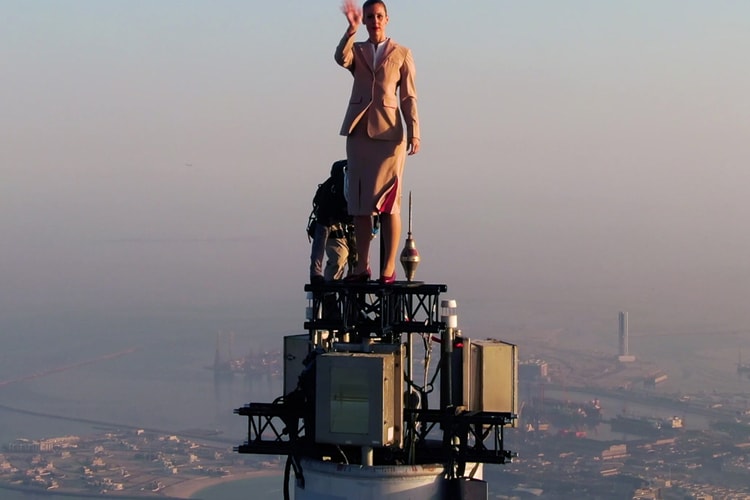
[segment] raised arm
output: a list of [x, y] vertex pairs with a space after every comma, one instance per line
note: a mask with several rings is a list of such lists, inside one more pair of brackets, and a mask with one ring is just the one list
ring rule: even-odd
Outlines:
[[337, 63], [343, 67], [352, 70], [352, 66], [354, 61], [353, 52], [354, 37], [362, 21], [362, 11], [353, 0], [345, 0], [342, 5], [341, 9], [347, 19], [349, 24], [345, 33], [338, 45], [336, 49], [334, 57]]
[[357, 31], [362, 21], [362, 11], [353, 0], [344, 0], [341, 9], [350, 24], [347, 31], [348, 36], [353, 36]]

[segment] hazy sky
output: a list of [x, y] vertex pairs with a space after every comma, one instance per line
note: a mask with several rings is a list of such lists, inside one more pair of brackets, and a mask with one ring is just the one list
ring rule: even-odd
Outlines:
[[[541, 316], [549, 326], [616, 329], [617, 310], [630, 310], [631, 329], [705, 327], [750, 330], [746, 307], [750, 294], [750, 171], [750, 2], [673, 0], [595, 1], [455, 1], [391, 0], [388, 34], [414, 51], [422, 135], [422, 152], [406, 161], [405, 188], [414, 192], [414, 235], [423, 260], [418, 279], [446, 284], [471, 322], [522, 326]], [[39, 315], [164, 314], [227, 311], [250, 320], [277, 318], [284, 327], [301, 329], [309, 247], [304, 230], [314, 189], [344, 152], [344, 138], [337, 135], [350, 91], [351, 75], [333, 62], [333, 51], [347, 25], [337, 0], [226, 0], [60, 1], [0, 0], [0, 317], [6, 325]]]

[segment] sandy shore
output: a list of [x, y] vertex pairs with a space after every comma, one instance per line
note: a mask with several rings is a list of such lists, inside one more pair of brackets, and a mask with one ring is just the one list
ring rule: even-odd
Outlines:
[[280, 469], [269, 469], [265, 470], [259, 470], [239, 472], [219, 477], [204, 477], [188, 479], [184, 481], [169, 485], [162, 489], [161, 493], [168, 497], [188, 499], [197, 492], [205, 488], [219, 484], [228, 482], [261, 477], [281, 476], [284, 472]]

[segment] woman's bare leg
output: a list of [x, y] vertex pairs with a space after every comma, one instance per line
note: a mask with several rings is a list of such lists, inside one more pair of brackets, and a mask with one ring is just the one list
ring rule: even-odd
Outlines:
[[369, 268], [369, 261], [370, 245], [372, 237], [372, 217], [368, 215], [363, 216], [354, 216], [353, 218], [356, 240], [357, 264], [353, 274], [362, 274]]
[[401, 230], [401, 221], [400, 214], [380, 214], [381, 228], [381, 236], [383, 239], [384, 251], [385, 255], [381, 264], [381, 276], [390, 276], [396, 271], [396, 258], [398, 251], [399, 241]]

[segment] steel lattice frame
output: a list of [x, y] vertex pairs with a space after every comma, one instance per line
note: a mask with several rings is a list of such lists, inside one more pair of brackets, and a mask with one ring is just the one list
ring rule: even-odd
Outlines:
[[446, 285], [425, 284], [420, 282], [408, 282], [385, 286], [380, 285], [376, 282], [358, 283], [335, 282], [321, 285], [306, 285], [304, 290], [311, 292], [313, 317], [304, 323], [304, 328], [309, 331], [322, 330], [353, 333], [361, 337], [376, 337], [392, 343], [400, 342], [400, 333], [438, 333], [445, 327], [440, 320], [440, 309], [439, 294], [447, 290]]
[[[359, 339], [376, 338], [381, 342], [394, 344], [401, 343], [401, 333], [443, 333], [446, 325], [440, 319], [440, 293], [447, 291], [446, 285], [417, 282], [405, 282], [384, 286], [376, 282], [360, 283], [335, 282], [318, 285], [306, 285], [304, 290], [311, 293], [310, 306], [314, 316], [303, 325], [310, 335], [311, 345], [316, 341], [315, 332], [322, 330], [353, 335]], [[514, 454], [504, 449], [503, 428], [512, 423], [516, 416], [509, 413], [467, 411], [453, 407], [433, 410], [405, 409], [403, 418], [411, 449], [389, 449], [387, 454], [394, 463], [445, 463], [452, 476], [462, 477], [467, 462], [504, 463], [510, 461]], [[319, 457], [329, 445], [315, 444], [305, 433], [305, 428], [314, 428], [310, 406], [306, 401], [285, 396], [272, 403], [251, 403], [235, 410], [236, 414], [248, 417], [248, 439], [234, 450], [240, 453]], [[440, 429], [443, 441], [429, 440], [429, 434]], [[490, 448], [484, 444], [492, 436]]]

